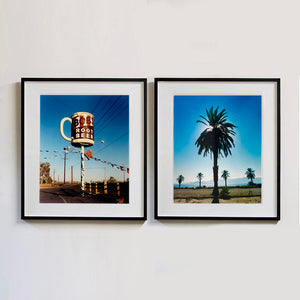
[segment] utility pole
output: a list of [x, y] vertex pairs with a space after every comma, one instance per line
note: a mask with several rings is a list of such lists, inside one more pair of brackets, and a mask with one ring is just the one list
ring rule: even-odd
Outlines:
[[65, 185], [65, 181], [66, 169], [66, 150], [64, 153], [64, 183]]
[[73, 184], [73, 164], [71, 167], [71, 184]]

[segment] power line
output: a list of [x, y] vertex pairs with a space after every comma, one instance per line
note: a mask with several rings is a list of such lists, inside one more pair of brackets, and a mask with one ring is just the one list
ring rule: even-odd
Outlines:
[[118, 111], [123, 105], [123, 103], [120, 104], [116, 107], [114, 109], [109, 115], [108, 117], [107, 115], [103, 117], [103, 120], [102, 118], [100, 125], [98, 121], [98, 123], [96, 127], [94, 128], [98, 127], [96, 128], [100, 128], [107, 120], [108, 119], [112, 116], [110, 115], [114, 115], [116, 111]]
[[118, 96], [120, 97], [117, 97], [110, 107], [105, 111], [94, 125], [94, 127], [96, 127], [104, 116], [108, 113], [111, 109], [122, 96]]
[[113, 144], [125, 136], [128, 135], [128, 132], [127, 132], [123, 134], [116, 139], [111, 142], [102, 148], [96, 151], [95, 151], [94, 155], [100, 152], [101, 150], [101, 152], [105, 149], [106, 149]]
[[[93, 109], [92, 111], [91, 109], [92, 114], [96, 115], [96, 109], [98, 108], [99, 104], [103, 104], [103, 107], [101, 107], [101, 111], [105, 110], [108, 106], [110, 103], [112, 101], [108, 99], [112, 97], [112, 95], [103, 95], [99, 97], [103, 100], [98, 100], [98, 101]], [[103, 103], [104, 101], [104, 105]]]
[[100, 124], [98, 129], [96, 130], [99, 132], [103, 131], [117, 116], [118, 118], [119, 112], [120, 112], [125, 108], [126, 104], [125, 103], [125, 107], [122, 103], [118, 108], [117, 107], [111, 115], [111, 117]]
[[99, 101], [99, 99], [95, 106], [91, 112], [94, 114], [94, 112], [99, 105], [102, 101]]

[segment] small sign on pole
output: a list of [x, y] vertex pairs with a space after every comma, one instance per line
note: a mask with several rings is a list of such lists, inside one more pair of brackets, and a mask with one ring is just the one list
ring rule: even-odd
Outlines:
[[91, 149], [89, 149], [89, 150], [85, 152], [85, 155], [88, 160], [91, 160], [89, 159], [93, 157], [93, 153]]

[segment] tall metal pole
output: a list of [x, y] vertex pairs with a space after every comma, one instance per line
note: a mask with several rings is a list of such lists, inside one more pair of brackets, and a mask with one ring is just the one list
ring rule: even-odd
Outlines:
[[81, 196], [84, 196], [84, 146], [81, 146]]
[[65, 181], [66, 167], [66, 150], [64, 153], [64, 183], [65, 185]]

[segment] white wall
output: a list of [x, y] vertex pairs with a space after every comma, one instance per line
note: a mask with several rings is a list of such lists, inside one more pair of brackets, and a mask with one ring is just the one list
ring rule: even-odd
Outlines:
[[[125, 0], [67, 0], [40, 1], [36, 0], [0, 0], [0, 112], [1, 116], [0, 231], [0, 299], [45, 300], [76, 299], [213, 299], [299, 299], [300, 238], [298, 192], [298, 80], [300, 71], [299, 2], [291, 0], [282, 1], [260, 0], [243, 1], [233, 0]], [[282, 81], [282, 219], [279, 223], [207, 221], [197, 222], [156, 222], [153, 216], [153, 77], [280, 77]], [[149, 81], [148, 129], [148, 191], [148, 219], [145, 223], [129, 222], [21, 221], [20, 216], [20, 137], [20, 77], [147, 77]]]

